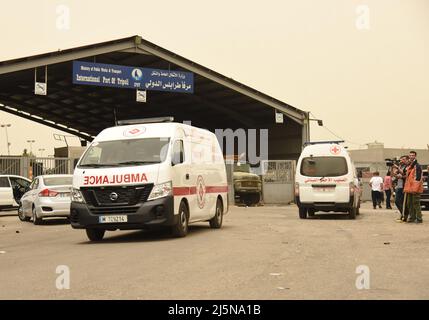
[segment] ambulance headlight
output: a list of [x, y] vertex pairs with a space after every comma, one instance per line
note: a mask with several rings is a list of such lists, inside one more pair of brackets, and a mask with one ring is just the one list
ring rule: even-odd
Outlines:
[[171, 181], [155, 185], [152, 190], [148, 198], [148, 200], [152, 200], [168, 196], [172, 195], [172, 185]]
[[71, 194], [71, 200], [72, 202], [85, 203], [85, 200], [80, 190], [79, 189], [73, 188]]

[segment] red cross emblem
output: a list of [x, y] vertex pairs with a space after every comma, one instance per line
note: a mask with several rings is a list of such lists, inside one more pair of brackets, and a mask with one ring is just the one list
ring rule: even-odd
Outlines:
[[144, 127], [140, 127], [142, 128], [134, 128], [125, 130], [123, 134], [127, 137], [137, 136], [144, 133], [146, 131]]
[[205, 193], [206, 193], [204, 181], [202, 177], [203, 176], [198, 176], [197, 181], [196, 192], [197, 190], [197, 203], [200, 209], [203, 209], [205, 204]]
[[341, 150], [338, 146], [335, 145], [330, 148], [331, 153], [335, 155], [339, 154]]

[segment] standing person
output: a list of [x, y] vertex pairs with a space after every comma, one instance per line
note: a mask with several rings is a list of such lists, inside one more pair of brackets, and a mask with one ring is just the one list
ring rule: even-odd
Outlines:
[[386, 197], [386, 209], [392, 209], [391, 204], [391, 197], [392, 193], [393, 185], [391, 174], [391, 173], [389, 170], [383, 180], [383, 186]]
[[373, 176], [370, 181], [370, 185], [372, 192], [371, 192], [373, 204], [373, 208], [376, 209], [377, 205], [381, 210], [381, 198], [383, 187], [383, 180], [379, 175], [379, 171], [378, 173], [377, 171], [373, 173]]
[[395, 221], [399, 222], [404, 222], [405, 213], [404, 210], [404, 189], [406, 173], [406, 169], [409, 163], [409, 158], [406, 154], [400, 158], [400, 164], [394, 167], [394, 178], [396, 182], [395, 195], [395, 204], [401, 214], [400, 218]]
[[407, 169], [407, 175], [404, 188], [404, 192], [407, 194], [407, 198], [406, 205], [410, 216], [407, 222], [423, 223], [422, 217], [420, 199], [420, 195], [423, 191], [423, 178], [422, 171], [421, 167], [416, 158], [417, 153], [415, 151], [411, 151], [409, 155], [410, 164]]

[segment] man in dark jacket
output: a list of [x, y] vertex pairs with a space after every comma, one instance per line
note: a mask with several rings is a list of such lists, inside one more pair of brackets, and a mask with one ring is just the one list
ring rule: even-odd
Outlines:
[[423, 223], [422, 217], [420, 199], [420, 195], [423, 190], [423, 184], [422, 169], [416, 158], [417, 153], [415, 151], [411, 151], [409, 155], [410, 160], [410, 164], [407, 170], [407, 176], [404, 190], [407, 194], [407, 206], [408, 210], [410, 216], [407, 222]]
[[396, 183], [395, 194], [395, 204], [402, 216], [396, 221], [403, 222], [406, 220], [403, 218], [408, 216], [408, 213], [405, 212], [404, 203], [404, 193], [403, 191], [405, 183], [406, 171], [409, 161], [408, 155], [405, 155], [400, 158], [400, 162], [398, 166], [394, 165], [394, 178]]

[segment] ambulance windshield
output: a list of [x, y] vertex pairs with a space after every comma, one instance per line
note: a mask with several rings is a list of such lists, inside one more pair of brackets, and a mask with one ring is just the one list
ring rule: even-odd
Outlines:
[[142, 139], [132, 139], [96, 142], [91, 145], [85, 153], [80, 162], [78, 167], [102, 167], [125, 166], [140, 165], [158, 163], [165, 161], [169, 145], [169, 138], [146, 138]]
[[346, 159], [343, 157], [307, 157], [302, 160], [301, 169], [301, 173], [303, 176], [314, 177], [332, 177], [341, 176], [347, 174], [348, 170]]

